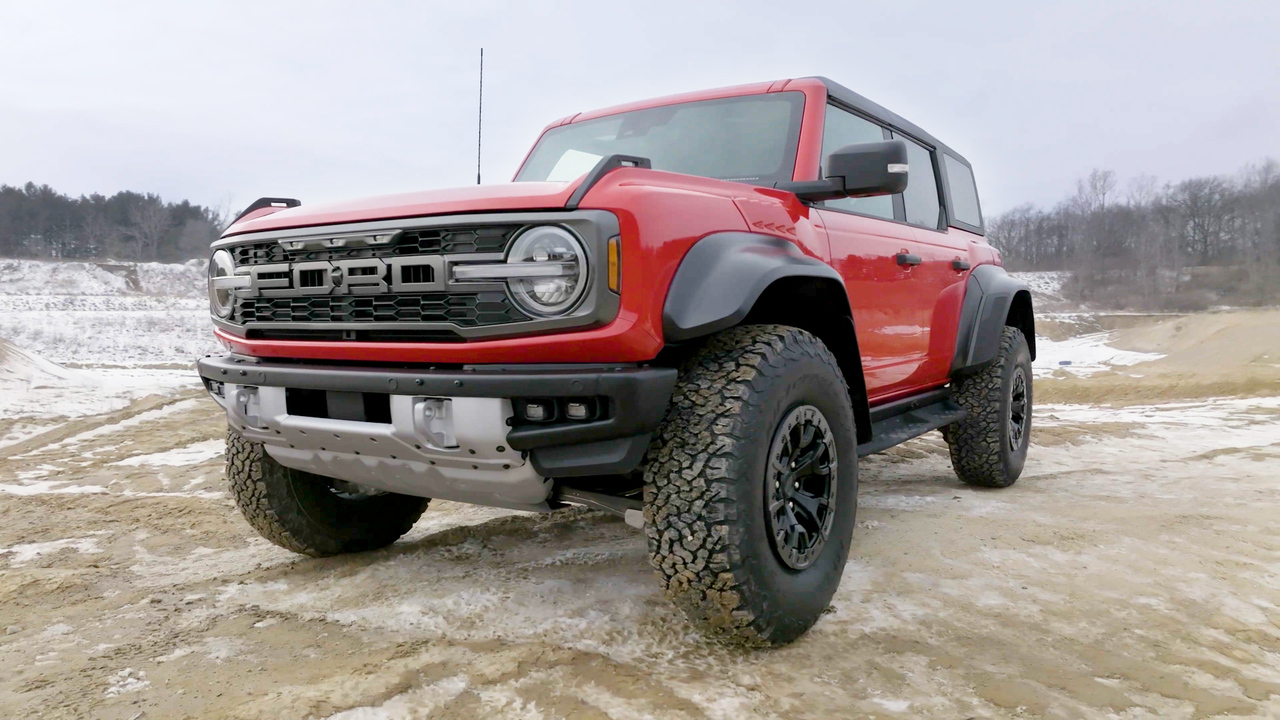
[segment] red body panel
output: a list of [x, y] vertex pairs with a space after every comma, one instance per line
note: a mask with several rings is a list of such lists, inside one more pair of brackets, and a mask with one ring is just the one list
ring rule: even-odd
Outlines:
[[[248, 340], [217, 330], [218, 338], [234, 352], [251, 356], [344, 361], [483, 364], [490, 363], [642, 362], [653, 359], [663, 347], [662, 314], [667, 290], [682, 259], [695, 242], [711, 233], [743, 230], [786, 238], [809, 255], [832, 265], [844, 279], [854, 313], [868, 392], [873, 404], [947, 382], [968, 271], [955, 271], [951, 261], [962, 258], [973, 265], [1000, 261], [981, 237], [952, 228], [944, 233], [846, 213], [810, 208], [790, 192], [653, 170], [622, 168], [609, 173], [585, 195], [579, 207], [612, 211], [619, 219], [622, 242], [621, 308], [617, 318], [604, 327], [524, 337], [453, 343], [344, 342]], [[562, 208], [582, 179], [569, 183], [513, 183], [417, 193], [274, 211], [265, 210], [235, 224], [226, 236], [259, 231], [433, 215]], [[546, 128], [627, 111], [675, 103], [787, 90], [803, 92], [806, 97], [793, 180], [818, 179], [827, 90], [819, 79], [788, 80], [692, 93], [569, 116]], [[894, 260], [899, 251], [921, 255], [922, 265], [905, 269]]]
[[276, 210], [265, 214], [255, 213], [230, 227], [223, 237], [261, 231], [387, 219], [394, 219], [448, 214], [552, 209], [562, 208], [581, 180], [573, 182], [518, 183], [445, 189], [376, 197]]

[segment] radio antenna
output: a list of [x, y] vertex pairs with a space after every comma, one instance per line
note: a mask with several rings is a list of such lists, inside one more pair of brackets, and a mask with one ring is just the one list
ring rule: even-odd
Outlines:
[[483, 48], [480, 48], [479, 94], [478, 117], [477, 156], [477, 185], [481, 185], [481, 152], [482, 130], [483, 102]]

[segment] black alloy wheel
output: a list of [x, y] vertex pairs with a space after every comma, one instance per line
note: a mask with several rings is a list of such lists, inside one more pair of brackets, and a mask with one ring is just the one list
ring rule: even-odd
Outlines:
[[769, 466], [766, 487], [766, 515], [774, 549], [782, 563], [795, 570], [804, 570], [817, 559], [830, 535], [835, 513], [837, 457], [834, 437], [822, 412], [812, 405], [802, 405], [789, 412], [778, 426], [769, 453]]
[[1026, 375], [1022, 366], [1017, 366], [1010, 387], [1010, 395], [1008, 425], [1008, 444], [1011, 452], [1015, 452], [1021, 448], [1026, 430], [1028, 414], [1027, 409], [1027, 384]]

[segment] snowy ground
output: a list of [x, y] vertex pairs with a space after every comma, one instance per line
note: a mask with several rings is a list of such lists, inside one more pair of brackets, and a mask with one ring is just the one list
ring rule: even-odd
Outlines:
[[0, 448], [60, 424], [63, 420], [115, 411], [151, 393], [167, 395], [199, 385], [191, 366], [196, 356], [216, 350], [203, 293], [204, 264], [114, 263], [65, 263], [0, 259]]
[[1109, 409], [1071, 404], [1039, 407], [1031, 457], [1019, 484], [1005, 491], [979, 491], [956, 483], [940, 438], [934, 433], [862, 462], [859, 520], [851, 557], [830, 612], [798, 644], [768, 653], [728, 650], [703, 640], [658, 593], [641, 533], [605, 514], [576, 510], [543, 516], [437, 502], [409, 535], [386, 551], [320, 560], [295, 556], [257, 537], [230, 503], [221, 482], [221, 418], [211, 402], [198, 396], [141, 403], [105, 417], [83, 419], [0, 452], [0, 644], [0, 713], [7, 717], [135, 717], [538, 718], [1164, 718], [1280, 716], [1280, 504], [1273, 487], [1280, 460], [1280, 398], [1230, 399]]
[[1065, 340], [1056, 341], [1044, 336], [1037, 338], [1037, 355], [1033, 365], [1033, 371], [1036, 377], [1052, 376], [1057, 373], [1065, 373], [1076, 376], [1086, 376], [1160, 359], [1163, 354], [1130, 351], [1119, 349], [1109, 344], [1115, 340], [1115, 332], [1099, 332], [1069, 338]]
[[[385, 551], [315, 560], [290, 554], [255, 535], [223, 489], [223, 418], [187, 368], [167, 366], [208, 338], [203, 299], [178, 292], [201, 267], [60, 270], [40, 264], [0, 300], [0, 339], [0, 370], [0, 669], [0, 717], [94, 718], [615, 718], [1121, 718], [1280, 717], [1280, 499], [1280, 395], [1124, 405], [1042, 404], [1036, 409], [1030, 457], [1022, 479], [1006, 491], [980, 491], [958, 484], [936, 432], [861, 462], [858, 524], [851, 557], [828, 614], [796, 645], [767, 653], [728, 650], [702, 639], [658, 593], [642, 534], [610, 516], [580, 509], [539, 516], [435, 501], [409, 535]], [[1059, 396], [1099, 383], [1107, 374], [1138, 372], [1155, 353], [1132, 353], [1107, 346], [1113, 335], [1040, 337], [1036, 376], [1052, 375]], [[0, 260], [0, 282], [22, 274]], [[1061, 327], [1092, 326], [1088, 318], [1067, 318]]]
[[0, 338], [43, 358], [57, 363], [105, 366], [132, 366], [190, 362], [197, 356], [216, 349], [208, 317], [203, 264], [194, 262], [183, 265], [151, 263], [61, 263], [41, 261], [0, 260]]
[[1113, 332], [1092, 332], [1087, 329], [1093, 318], [1092, 314], [1079, 312], [1047, 312], [1046, 308], [1061, 308], [1066, 302], [1062, 295], [1062, 286], [1070, 276], [1067, 272], [1046, 271], [1012, 273], [1013, 276], [1027, 284], [1032, 294], [1038, 322], [1048, 321], [1079, 326], [1082, 330], [1069, 333], [1069, 337], [1056, 340], [1046, 336], [1039, 336], [1036, 341], [1037, 356], [1033, 366], [1036, 377], [1045, 377], [1064, 374], [1072, 376], [1084, 377], [1161, 358], [1162, 354], [1127, 351], [1111, 346], [1117, 335]]

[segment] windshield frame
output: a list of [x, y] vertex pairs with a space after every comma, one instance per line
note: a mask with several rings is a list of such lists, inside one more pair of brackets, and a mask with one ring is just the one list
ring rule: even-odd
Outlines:
[[[618, 108], [616, 112], [591, 113], [585, 119], [555, 124], [546, 128], [531, 148], [515, 174], [512, 182], [539, 182], [544, 180], [523, 177], [538, 150], [548, 138], [594, 122], [616, 120], [617, 116], [685, 105], [730, 103], [743, 102], [769, 95], [793, 95], [799, 97], [785, 98], [794, 103], [779, 167], [768, 175], [761, 175], [756, 181], [731, 179], [707, 178], [724, 182], [732, 182], [761, 187], [772, 187], [778, 182], [791, 181], [803, 165], [801, 154], [803, 150], [812, 100], [805, 88], [788, 89], [779, 91], [762, 91], [703, 97], [676, 96], [665, 101], [656, 101], [651, 104], [635, 104]], [[663, 170], [667, 172], [679, 172], [674, 170]]]

